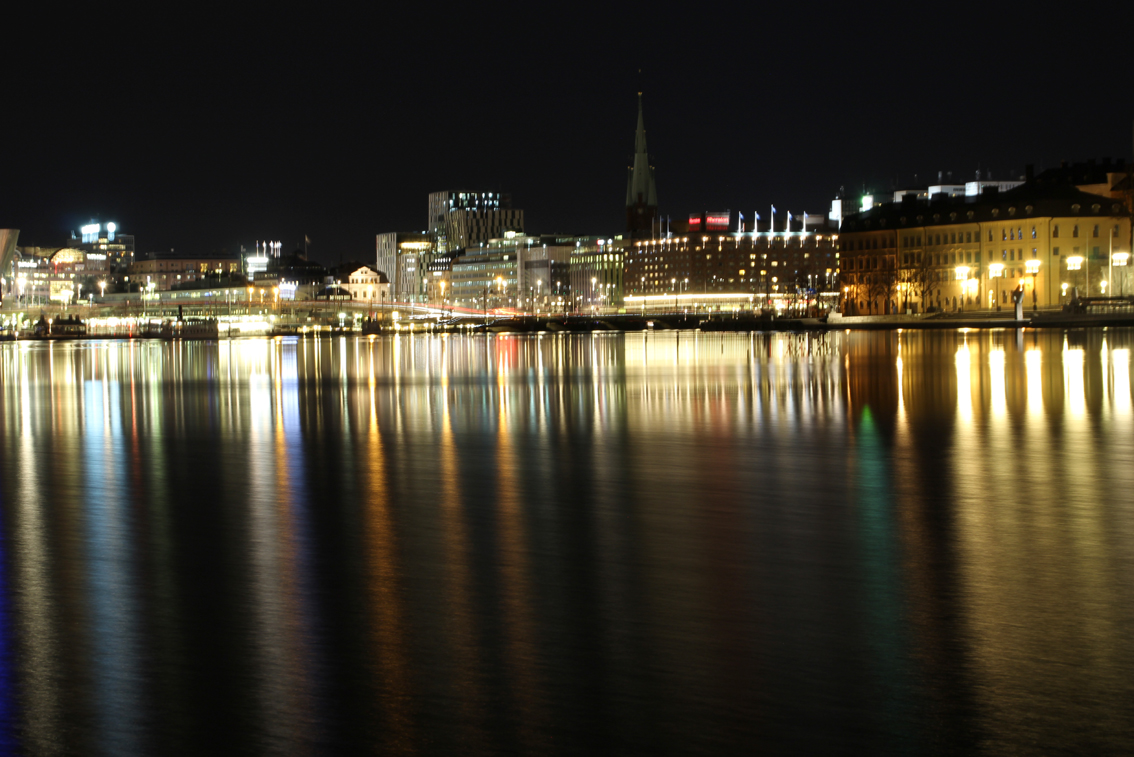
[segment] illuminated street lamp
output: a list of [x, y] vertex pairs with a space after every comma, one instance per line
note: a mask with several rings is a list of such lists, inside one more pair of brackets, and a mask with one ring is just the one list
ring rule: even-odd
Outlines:
[[1037, 259], [1031, 259], [1026, 262], [1026, 272], [1031, 278], [1033, 297], [1033, 312], [1038, 310], [1037, 300], [1036, 279], [1040, 266], [1040, 261]]
[[[1124, 268], [1129, 265], [1130, 253], [1126, 252], [1118, 252], [1111, 255], [1112, 266]], [[1124, 295], [1124, 287], [1126, 272], [1124, 269], [1120, 274], [1119, 295]]]
[[[1086, 261], [1084, 257], [1080, 256], [1071, 256], [1066, 259], [1067, 267], [1068, 271], [1077, 271], [1083, 268], [1084, 264]], [[1089, 268], [1084, 269], [1085, 281], [1085, 287], [1087, 295], [1089, 295]]]
[[[988, 275], [990, 279], [999, 279], [1003, 277], [1004, 269], [1004, 264], [993, 264], [989, 266]], [[995, 290], [996, 311], [1001, 311], [999, 283], [997, 280]]]
[[[956, 266], [955, 271], [956, 281], [966, 282], [968, 278], [971, 269], [967, 266]], [[961, 295], [959, 311], [963, 312], [964, 300], [966, 286], [962, 283], [962, 295]]]

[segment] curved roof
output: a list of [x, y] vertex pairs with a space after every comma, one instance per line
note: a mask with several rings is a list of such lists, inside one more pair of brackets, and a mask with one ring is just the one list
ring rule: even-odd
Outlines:
[[54, 265], [62, 264], [81, 263], [86, 261], [86, 253], [82, 250], [71, 248], [61, 248], [50, 256], [50, 263]]

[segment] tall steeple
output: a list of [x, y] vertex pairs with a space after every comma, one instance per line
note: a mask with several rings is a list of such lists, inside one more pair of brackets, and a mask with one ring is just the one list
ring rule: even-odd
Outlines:
[[650, 163], [647, 149], [642, 102], [642, 93], [638, 92], [638, 115], [633, 164], [629, 169], [626, 203], [627, 213], [627, 231], [631, 237], [642, 237], [651, 235], [657, 216], [657, 203], [654, 170]]

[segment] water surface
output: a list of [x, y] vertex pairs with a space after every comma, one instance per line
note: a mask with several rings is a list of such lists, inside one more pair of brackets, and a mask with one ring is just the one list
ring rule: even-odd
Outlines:
[[743, 751], [911, 753], [1113, 753], [1134, 751], [1134, 494], [1131, 330], [708, 335], [685, 333], [184, 342], [65, 342], [0, 344], [0, 751], [34, 754], [326, 754], [735, 754]]

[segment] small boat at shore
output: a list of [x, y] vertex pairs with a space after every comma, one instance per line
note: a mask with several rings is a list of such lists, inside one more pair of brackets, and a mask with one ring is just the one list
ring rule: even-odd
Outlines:
[[70, 315], [49, 319], [44, 314], [40, 318], [33, 327], [33, 338], [47, 339], [64, 338], [78, 338], [87, 336], [87, 326], [78, 316]]

